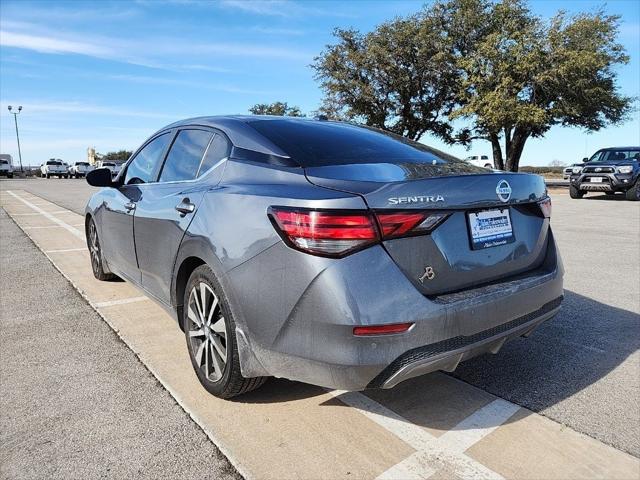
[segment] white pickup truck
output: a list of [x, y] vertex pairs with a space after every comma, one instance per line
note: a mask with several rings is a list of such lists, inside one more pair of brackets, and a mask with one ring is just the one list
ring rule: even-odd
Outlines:
[[112, 177], [113, 177], [117, 176], [120, 171], [121, 167], [121, 165], [117, 163], [108, 161], [99, 161], [97, 165], [97, 168], [108, 168], [111, 172]]
[[12, 159], [11, 155], [7, 154], [0, 154], [0, 175], [9, 178], [13, 178], [13, 170]]
[[66, 166], [62, 160], [58, 159], [51, 159], [41, 165], [40, 169], [41, 177], [45, 178], [49, 178], [52, 176], [57, 176], [60, 178], [68, 178], [69, 174]]
[[488, 157], [490, 156], [484, 155], [473, 155], [466, 158], [465, 160], [473, 165], [485, 168], [493, 169], [494, 165], [493, 160]]
[[87, 173], [88, 173], [95, 168], [87, 162], [79, 161], [73, 163], [70, 167], [69, 165], [68, 171], [70, 176], [76, 178], [80, 178], [85, 177]]

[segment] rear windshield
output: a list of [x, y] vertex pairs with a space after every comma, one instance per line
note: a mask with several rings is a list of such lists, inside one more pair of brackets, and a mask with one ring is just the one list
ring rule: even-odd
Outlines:
[[78, 166], [89, 166], [89, 163], [83, 162], [76, 162], [75, 165]]
[[295, 162], [304, 167], [320, 167], [324, 166], [360, 163], [391, 163], [404, 164], [408, 163], [427, 164], [466, 163], [450, 155], [414, 141], [375, 129], [343, 123], [334, 122], [287, 120], [257, 120], [250, 122], [251, 126], [289, 155]]
[[47, 161], [47, 165], [62, 165], [62, 162], [58, 161]]
[[105, 162], [104, 163], [103, 161], [102, 166], [108, 166], [115, 167], [115, 163]]

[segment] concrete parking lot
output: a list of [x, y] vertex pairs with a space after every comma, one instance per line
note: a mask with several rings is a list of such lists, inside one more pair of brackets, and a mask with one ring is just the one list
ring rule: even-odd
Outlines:
[[[436, 374], [408, 381], [392, 390], [350, 394], [274, 379], [262, 390], [229, 403], [212, 399], [198, 386], [186, 360], [186, 351], [179, 331], [163, 312], [125, 282], [101, 285], [93, 281], [82, 238], [82, 210], [92, 189], [82, 180], [35, 179], [0, 181], [1, 203], [16, 223], [45, 253], [39, 253], [8, 219], [3, 219], [3, 290], [34, 293], [9, 297], [25, 299], [20, 304], [37, 295], [33, 285], [45, 278], [18, 274], [22, 266], [48, 265], [47, 284], [62, 282], [64, 293], [48, 317], [67, 333], [69, 342], [81, 342], [83, 334], [64, 327], [64, 319], [81, 303], [87, 311], [83, 333], [107, 326], [48, 263], [47, 257], [71, 281], [164, 386], [148, 392], [142, 403], [152, 403], [161, 416], [168, 408], [161, 401], [171, 395], [229, 457], [243, 475], [261, 478], [375, 477], [406, 478], [469, 476], [517, 478], [640, 477], [640, 285], [640, 205], [600, 195], [572, 201], [563, 191], [554, 192], [553, 228], [566, 265], [566, 299], [562, 312], [527, 339], [515, 340], [495, 356], [484, 356], [465, 363], [452, 375]], [[30, 415], [39, 395], [24, 381], [17, 380], [23, 348], [11, 354], [13, 370], [2, 370], [3, 383], [11, 377], [15, 393], [3, 399], [2, 424], [20, 413]], [[150, 373], [142, 367], [139, 372], [111, 371], [110, 382], [128, 391], [143, 385]], [[166, 430], [193, 428], [196, 433], [185, 437], [197, 439], [201, 432], [185, 414], [179, 427], [171, 423]], [[208, 458], [226, 474], [233, 475], [209, 443]], [[175, 454], [188, 464], [199, 460], [168, 448], [159, 456], [167, 461]], [[87, 396], [69, 396], [66, 403], [83, 411]], [[78, 362], [91, 366], [101, 359], [78, 353]], [[2, 452], [16, 450], [2, 428]], [[15, 321], [4, 314], [10, 309], [7, 295], [3, 293], [3, 322]], [[145, 424], [143, 412], [122, 412], [138, 419], [135, 424]], [[10, 331], [12, 322], [2, 328], [3, 352]], [[48, 358], [38, 349], [30, 361], [43, 362]], [[52, 445], [68, 439], [62, 430]], [[112, 416], [125, 419], [114, 405]], [[95, 460], [99, 465], [110, 461], [103, 457]], [[143, 438], [143, 452], [150, 447]], [[55, 375], [54, 368], [42, 377]], [[33, 446], [34, 453], [45, 447]]]

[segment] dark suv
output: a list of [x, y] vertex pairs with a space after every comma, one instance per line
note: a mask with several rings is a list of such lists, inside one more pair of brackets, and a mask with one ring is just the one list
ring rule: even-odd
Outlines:
[[584, 158], [582, 166], [574, 166], [571, 173], [570, 182], [570, 196], [577, 199], [582, 198], [587, 192], [592, 191], [611, 193], [618, 192], [623, 192], [628, 200], [640, 200], [639, 182], [640, 172], [640, 146], [633, 147], [615, 147], [598, 150], [590, 159]]

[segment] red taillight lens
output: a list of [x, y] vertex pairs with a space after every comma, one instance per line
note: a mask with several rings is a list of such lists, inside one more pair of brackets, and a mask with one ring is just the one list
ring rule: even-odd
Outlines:
[[376, 215], [384, 239], [393, 238], [404, 236], [430, 232], [440, 223], [448, 217], [449, 213], [437, 212], [397, 212], [393, 213], [377, 212]]
[[552, 209], [552, 204], [551, 199], [552, 198], [548, 197], [540, 202], [539, 201], [539, 205], [544, 217], [546, 218], [550, 218], [551, 217]]
[[341, 256], [378, 241], [378, 233], [372, 217], [368, 212], [330, 211], [321, 211], [280, 207], [273, 207], [269, 210], [271, 216], [286, 241], [296, 248], [312, 253], [330, 256]]
[[383, 240], [405, 236], [428, 233], [450, 215], [448, 213], [432, 212], [380, 212], [337, 210], [317, 210], [287, 207], [270, 207], [269, 212], [270, 218], [283, 238], [290, 246], [309, 253], [333, 257], [340, 257]]
[[407, 323], [401, 323], [380, 325], [366, 326], [359, 326], [353, 328], [353, 335], [358, 336], [385, 335], [403, 333], [409, 330], [413, 325], [413, 323], [409, 322]]

